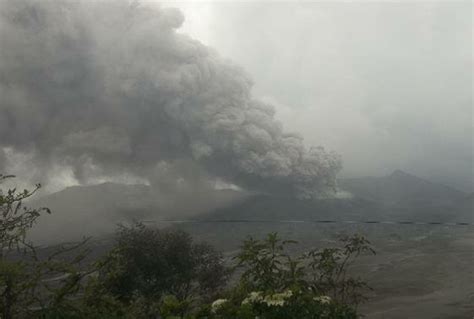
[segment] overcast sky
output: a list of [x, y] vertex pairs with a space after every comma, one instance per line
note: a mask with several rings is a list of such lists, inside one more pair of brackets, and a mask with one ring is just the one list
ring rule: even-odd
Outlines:
[[472, 2], [382, 1], [309, 2], [239, 1], [190, 2], [120, 1], [75, 1], [0, 0], [0, 169], [43, 183], [51, 190], [74, 184], [88, 184], [107, 180], [188, 185], [192, 191], [216, 179], [252, 190], [309, 196], [324, 194], [332, 188], [342, 162], [341, 177], [386, 175], [397, 169], [468, 191], [473, 190], [472, 15]]
[[221, 55], [242, 66], [254, 81], [254, 94], [277, 105], [277, 116], [287, 128], [303, 135], [308, 145], [321, 145], [341, 153], [344, 163], [343, 176], [382, 175], [399, 168], [423, 177], [472, 191], [473, 169], [472, 48], [472, 2], [444, 2], [299, 2], [167, 2], [166, 6], [178, 7], [184, 12], [185, 21], [181, 31], [214, 48]]

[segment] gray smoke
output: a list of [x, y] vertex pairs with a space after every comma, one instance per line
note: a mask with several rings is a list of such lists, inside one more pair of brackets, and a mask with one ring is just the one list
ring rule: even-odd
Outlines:
[[50, 173], [58, 166], [72, 168], [75, 176], [80, 182], [87, 182], [93, 175], [112, 176], [126, 172], [154, 183], [161, 183], [168, 170], [176, 180], [191, 183], [216, 178], [253, 190], [307, 197], [321, 196], [334, 190], [336, 174], [341, 166], [339, 157], [319, 147], [307, 149], [298, 135], [287, 133], [274, 118], [274, 107], [252, 98], [252, 83], [243, 70], [220, 57], [211, 49], [177, 31], [185, 19], [178, 10], [121, 1], [45, 1], [11, 0], [0, 3], [0, 167], [5, 161], [4, 149], [29, 154], [41, 171]]

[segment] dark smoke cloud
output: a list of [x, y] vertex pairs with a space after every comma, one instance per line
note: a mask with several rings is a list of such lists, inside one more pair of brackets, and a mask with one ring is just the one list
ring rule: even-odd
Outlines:
[[[183, 22], [183, 16], [178, 10], [143, 6], [136, 2], [116, 1], [112, 2], [42, 1], [13, 0], [0, 3], [0, 147], [20, 153], [33, 154], [34, 162], [47, 177], [55, 167], [71, 167], [78, 181], [86, 182], [95, 175], [112, 176], [126, 172], [156, 183], [171, 177], [195, 184], [216, 177], [251, 190], [283, 193], [305, 197], [319, 196], [335, 189], [335, 176], [341, 166], [339, 157], [320, 148], [305, 149], [301, 137], [284, 131], [281, 124], [275, 120], [272, 106], [252, 98], [252, 83], [243, 70], [218, 56], [214, 51], [185, 35], [176, 32]], [[5, 162], [3, 150], [0, 154], [0, 165]]]

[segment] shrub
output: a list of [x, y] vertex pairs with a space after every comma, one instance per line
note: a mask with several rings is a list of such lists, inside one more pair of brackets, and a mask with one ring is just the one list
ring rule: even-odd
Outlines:
[[[87, 271], [81, 270], [76, 266], [85, 256], [84, 251], [79, 249], [86, 242], [64, 246], [56, 246], [50, 253], [40, 257], [35, 246], [27, 238], [27, 234], [42, 213], [50, 213], [48, 208], [32, 209], [23, 206], [23, 200], [30, 198], [40, 187], [39, 183], [32, 191], [25, 190], [20, 192], [15, 189], [9, 189], [5, 191], [0, 190], [0, 316], [5, 319], [16, 318], [31, 318], [49, 313], [60, 313], [71, 306], [69, 298], [78, 292], [82, 279], [87, 275]], [[0, 183], [15, 176], [0, 175]], [[67, 260], [63, 257], [66, 253], [75, 255]]]
[[[138, 223], [130, 227], [121, 227], [118, 232], [116, 245], [100, 264], [100, 268], [93, 295], [104, 294], [112, 296], [125, 304], [130, 305], [139, 300], [144, 300], [143, 308], [149, 308], [150, 313], [154, 313], [162, 304], [167, 313], [174, 312], [184, 315], [197, 303], [212, 300], [224, 286], [229, 274], [229, 270], [224, 264], [222, 256], [208, 244], [194, 242], [189, 234], [178, 230], [163, 230], [147, 228], [142, 224]], [[170, 311], [170, 298], [175, 298], [178, 305]]]
[[287, 246], [297, 242], [291, 241], [281, 241], [276, 234], [272, 233], [264, 240], [257, 240], [250, 238], [244, 242], [240, 252], [236, 257], [238, 268], [243, 269], [239, 284], [229, 295], [228, 299], [212, 304], [206, 315], [210, 318], [238, 318], [245, 319], [249, 318], [275, 319], [298, 318], [304, 319], [327, 318], [357, 318], [357, 306], [363, 299], [364, 291], [370, 288], [359, 278], [354, 278], [347, 275], [348, 268], [362, 252], [375, 253], [368, 241], [362, 236], [355, 236], [342, 239], [343, 247], [327, 248], [320, 250], [314, 250], [300, 256], [294, 257], [287, 252]]

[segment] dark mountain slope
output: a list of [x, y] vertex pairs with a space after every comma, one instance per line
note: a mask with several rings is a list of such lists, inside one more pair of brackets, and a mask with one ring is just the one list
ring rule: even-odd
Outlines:
[[351, 199], [300, 200], [293, 198], [289, 198], [264, 195], [255, 195], [232, 206], [220, 208], [210, 213], [198, 216], [199, 219], [240, 220], [238, 219], [261, 220], [305, 220], [309, 221], [314, 220], [350, 220], [352, 219], [361, 220], [378, 216], [381, 206], [374, 202], [359, 198]]
[[339, 184], [340, 188], [348, 191], [357, 197], [363, 198], [391, 205], [407, 207], [418, 206], [442, 206], [449, 205], [463, 199], [466, 195], [464, 192], [442, 185], [430, 182], [397, 169], [391, 175], [383, 177], [366, 177], [362, 178], [340, 179]]
[[32, 207], [50, 207], [54, 214], [42, 217], [33, 232], [32, 238], [46, 243], [75, 240], [83, 236], [96, 236], [112, 232], [119, 222], [137, 220], [195, 219], [204, 220], [300, 220], [304, 221], [323, 220], [347, 220], [362, 221], [366, 220], [461, 221], [471, 221], [473, 197], [448, 187], [432, 183], [400, 171], [396, 171], [389, 176], [378, 178], [360, 178], [340, 181], [341, 187], [352, 193], [355, 197], [318, 200], [300, 200], [289, 197], [262, 195], [252, 195], [231, 190], [198, 190], [165, 193], [146, 185], [127, 185], [110, 183], [88, 186], [75, 186], [28, 203]]
[[196, 190], [192, 192], [180, 192], [172, 194], [161, 192], [157, 189], [146, 185], [129, 185], [109, 183], [86, 186], [74, 186], [27, 203], [31, 207], [49, 207], [53, 214], [40, 217], [38, 225], [32, 230], [32, 238], [38, 241], [46, 243], [75, 240], [84, 236], [97, 236], [112, 232], [120, 222], [130, 222], [134, 220], [151, 219], [176, 219], [185, 218], [213, 210], [221, 206], [231, 205], [245, 197], [245, 193], [229, 190]]

